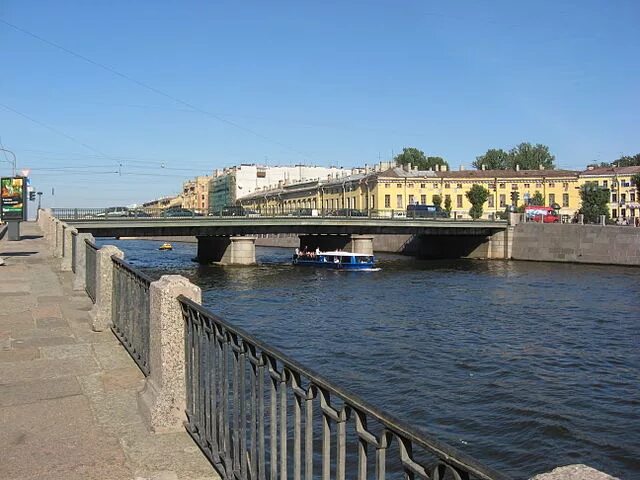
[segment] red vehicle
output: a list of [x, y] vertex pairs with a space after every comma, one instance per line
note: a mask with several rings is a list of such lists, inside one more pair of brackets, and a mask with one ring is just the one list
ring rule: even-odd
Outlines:
[[532, 221], [542, 223], [559, 223], [561, 220], [560, 216], [557, 210], [552, 207], [538, 206], [526, 206], [525, 211], [526, 221]]

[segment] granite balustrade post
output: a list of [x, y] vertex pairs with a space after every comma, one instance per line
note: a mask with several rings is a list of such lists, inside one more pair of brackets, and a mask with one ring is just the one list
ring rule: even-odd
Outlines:
[[78, 233], [77, 229], [76, 229], [65, 224], [64, 234], [63, 255], [61, 266], [61, 271], [66, 271], [64, 272], [72, 271], [73, 251], [73, 235]]
[[75, 270], [73, 280], [73, 291], [84, 291], [86, 287], [86, 251], [87, 247], [85, 241], [88, 240], [93, 243], [94, 239], [93, 235], [89, 233], [78, 233], [76, 241], [75, 262], [76, 269]]
[[113, 275], [113, 263], [111, 257], [115, 256], [120, 259], [124, 258], [123, 252], [114, 246], [107, 245], [99, 249], [96, 253], [96, 294], [95, 303], [89, 314], [91, 328], [98, 332], [106, 330], [111, 326], [112, 322]]
[[180, 275], [164, 275], [157, 281], [150, 283], [149, 365], [150, 373], [146, 379], [145, 386], [138, 398], [139, 410], [147, 425], [153, 431], [159, 433], [184, 430], [183, 423], [186, 419], [185, 413], [186, 405], [185, 366], [185, 324], [180, 303], [176, 297], [183, 295], [197, 303], [201, 303], [201, 289]]

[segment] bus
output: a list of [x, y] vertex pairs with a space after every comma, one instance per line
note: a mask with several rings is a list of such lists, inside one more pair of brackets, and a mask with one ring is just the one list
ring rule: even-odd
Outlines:
[[559, 223], [561, 220], [558, 210], [552, 207], [538, 206], [525, 206], [525, 213], [526, 221], [531, 221], [541, 223]]

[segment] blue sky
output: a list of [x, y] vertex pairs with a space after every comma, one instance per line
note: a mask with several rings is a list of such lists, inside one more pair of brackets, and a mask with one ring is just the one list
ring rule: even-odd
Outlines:
[[[548, 144], [562, 168], [582, 169], [590, 161], [607, 161], [639, 151], [640, 100], [637, 26], [640, 20], [640, 1], [592, 0], [522, 2], [469, 0], [449, 2], [337, 1], [307, 2], [111, 1], [107, 2], [6, 0], [0, 3], [0, 141], [17, 155], [19, 166], [30, 168], [33, 186], [44, 192], [43, 203], [49, 206], [104, 206], [135, 203], [178, 192], [184, 179], [239, 163], [342, 165], [346, 167], [386, 160], [406, 146], [416, 146], [429, 154], [443, 156], [454, 167], [467, 165], [489, 148], [509, 148], [522, 141]], [[10, 174], [10, 166], [0, 154], [0, 174]], [[16, 31], [2, 20], [29, 32]]]

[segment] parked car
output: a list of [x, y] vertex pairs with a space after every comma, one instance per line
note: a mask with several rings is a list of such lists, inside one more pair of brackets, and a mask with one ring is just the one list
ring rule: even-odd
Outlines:
[[140, 218], [144, 218], [151, 217], [151, 214], [143, 210], [129, 210], [127, 216], [132, 217]]
[[368, 216], [367, 212], [361, 211], [362, 210], [344, 208], [342, 209], [338, 209], [333, 211], [328, 214], [330, 216], [353, 217], [364, 217]]
[[96, 214], [97, 217], [124, 217], [129, 216], [129, 209], [126, 207], [111, 207], [101, 212]]
[[164, 217], [192, 217], [197, 215], [193, 211], [185, 208], [177, 207], [175, 208], [170, 208], [164, 211], [163, 214]]
[[407, 205], [406, 214], [406, 218], [447, 218], [448, 216], [446, 212], [441, 207], [436, 205], [415, 204]]
[[319, 214], [318, 210], [317, 209], [307, 208], [300, 208], [295, 210], [288, 213], [287, 215], [290, 216], [302, 217], [305, 216], [318, 216]]
[[246, 214], [245, 209], [241, 206], [225, 206], [221, 211], [221, 215], [224, 216], [245, 216]]

